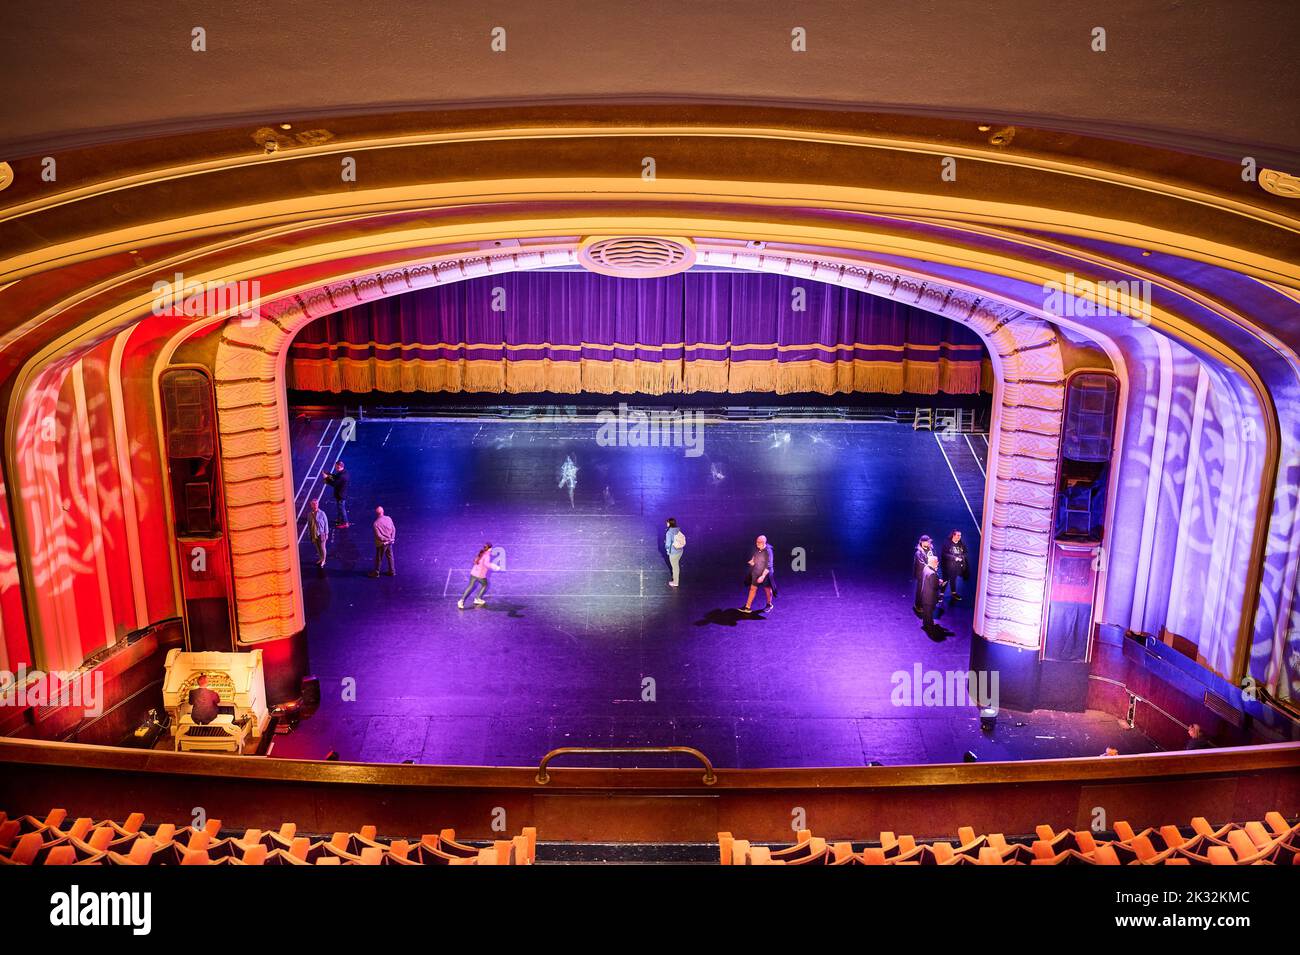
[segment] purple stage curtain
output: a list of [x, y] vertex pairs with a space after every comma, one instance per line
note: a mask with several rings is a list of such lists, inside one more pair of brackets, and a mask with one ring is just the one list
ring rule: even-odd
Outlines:
[[451, 391], [663, 394], [679, 392], [976, 393], [991, 380], [981, 339], [964, 326], [914, 307], [843, 288], [786, 276], [756, 273], [694, 272], [650, 280], [619, 279], [585, 272], [518, 272], [480, 278], [383, 299], [318, 319], [300, 331], [289, 352], [288, 387], [308, 391], [387, 392]]

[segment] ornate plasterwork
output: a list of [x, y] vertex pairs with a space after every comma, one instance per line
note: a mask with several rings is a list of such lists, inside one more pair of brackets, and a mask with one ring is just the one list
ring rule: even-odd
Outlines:
[[1300, 198], [1300, 177], [1295, 176], [1271, 169], [1266, 168], [1260, 171], [1258, 180], [1261, 187], [1268, 192], [1286, 198]]

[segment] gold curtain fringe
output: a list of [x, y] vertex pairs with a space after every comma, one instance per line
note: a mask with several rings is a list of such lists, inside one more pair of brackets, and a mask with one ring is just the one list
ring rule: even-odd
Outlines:
[[802, 362], [703, 360], [665, 362], [585, 359], [579, 361], [439, 360], [434, 361], [291, 359], [287, 369], [288, 388], [307, 391], [411, 393], [460, 391], [498, 393], [590, 393], [665, 394], [707, 392], [730, 393], [757, 392], [793, 393], [966, 394], [993, 390], [992, 363], [943, 359], [937, 362], [892, 361]]
[[727, 392], [729, 361], [724, 359], [720, 361], [698, 360], [684, 362], [684, 379], [683, 386], [685, 393], [708, 392]]
[[855, 361], [851, 363], [843, 363], [851, 366], [853, 373], [853, 387], [849, 390], [857, 392], [884, 394], [901, 394], [904, 389], [904, 370], [901, 362], [894, 361], [884, 362]]
[[982, 387], [982, 370], [976, 362], [961, 362], [941, 359], [939, 366], [939, 391], [949, 394], [970, 394], [979, 392]]
[[937, 394], [939, 390], [939, 370], [938, 363], [932, 362], [918, 362], [905, 360], [902, 362], [903, 368], [904, 390], [909, 393], [918, 394]]
[[613, 363], [604, 361], [583, 358], [580, 362], [581, 368], [581, 381], [583, 390], [592, 393], [612, 393], [615, 389], [615, 370]]

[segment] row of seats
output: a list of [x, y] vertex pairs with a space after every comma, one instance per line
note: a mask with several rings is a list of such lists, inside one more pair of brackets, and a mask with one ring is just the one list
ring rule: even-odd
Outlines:
[[[529, 865], [535, 861], [537, 833], [531, 826], [513, 838], [481, 846], [458, 842], [454, 828], [423, 836], [417, 841], [380, 839], [374, 825], [317, 839], [298, 834], [296, 824], [286, 823], [277, 830], [248, 829], [241, 835], [222, 836], [221, 820], [209, 820], [200, 828], [162, 823], [147, 830], [143, 813], [133, 813], [123, 822], [79, 817], [69, 823], [67, 810], [55, 809], [42, 818], [27, 815], [11, 819], [0, 811], [0, 865]], [[878, 844], [855, 850], [852, 841], [829, 842], [803, 829], [793, 845], [777, 848], [734, 838], [730, 832], [719, 833], [720, 862], [725, 865], [1130, 865], [1300, 865], [1300, 823], [1289, 823], [1281, 813], [1270, 812], [1260, 821], [1213, 826], [1203, 817], [1194, 818], [1189, 827], [1166, 825], [1135, 832], [1127, 822], [1116, 823], [1112, 837], [1104, 838], [1086, 830], [1055, 832], [1049, 825], [1038, 825], [1034, 839], [1008, 839], [1001, 833], [980, 835], [971, 827], [960, 827], [955, 840], [917, 841], [913, 836], [882, 832]]]
[[27, 815], [12, 819], [0, 811], [0, 865], [506, 865], [530, 865], [535, 860], [536, 830], [528, 827], [512, 839], [495, 841], [489, 846], [475, 846], [457, 841], [454, 828], [422, 836], [418, 843], [404, 840], [380, 841], [375, 826], [364, 826], [357, 832], [336, 832], [327, 840], [298, 835], [296, 824], [286, 823], [277, 830], [248, 829], [240, 836], [221, 837], [222, 821], [210, 820], [201, 828], [160, 824], [147, 831], [143, 813], [133, 813], [123, 822], [77, 817], [69, 826], [67, 810], [55, 809], [43, 818]]
[[1263, 822], [1231, 823], [1215, 828], [1203, 816], [1193, 819], [1189, 828], [1167, 825], [1135, 832], [1127, 822], [1116, 823], [1113, 838], [1102, 839], [1087, 830], [1055, 832], [1049, 825], [1039, 825], [1034, 840], [1009, 840], [999, 833], [977, 835], [973, 827], [960, 827], [956, 840], [919, 842], [911, 836], [882, 831], [878, 845], [855, 850], [852, 842], [828, 842], [806, 830], [800, 831], [794, 844], [780, 849], [734, 838], [730, 832], [719, 832], [720, 861], [724, 865], [1228, 865], [1300, 865], [1300, 823], [1290, 824], [1279, 812], [1269, 812]]

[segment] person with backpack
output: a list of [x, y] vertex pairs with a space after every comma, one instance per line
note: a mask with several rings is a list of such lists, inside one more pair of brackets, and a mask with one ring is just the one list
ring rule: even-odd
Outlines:
[[488, 576], [490, 571], [497, 571], [501, 568], [491, 562], [492, 543], [484, 544], [474, 559], [470, 572], [470, 580], [468, 586], [457, 604], [458, 609], [465, 610], [465, 603], [470, 597], [476, 587], [481, 587], [481, 591], [474, 601], [474, 606], [485, 606], [485, 598], [489, 585]]
[[666, 531], [664, 544], [665, 550], [672, 572], [672, 577], [668, 585], [675, 588], [679, 586], [680, 559], [686, 545], [686, 537], [674, 518], [668, 518], [666, 524]]

